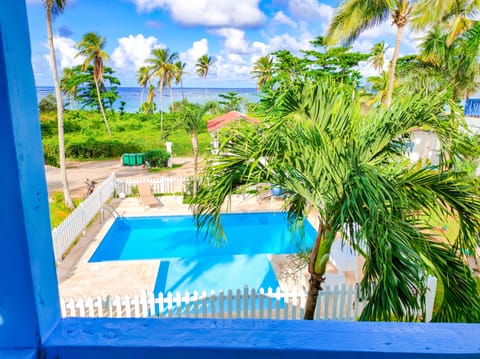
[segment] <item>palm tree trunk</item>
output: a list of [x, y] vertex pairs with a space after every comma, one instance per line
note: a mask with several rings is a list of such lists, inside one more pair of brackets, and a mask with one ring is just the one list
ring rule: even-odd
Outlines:
[[198, 135], [197, 133], [193, 133], [192, 138], [192, 143], [194, 155], [194, 165], [193, 186], [193, 198], [196, 199], [198, 187], [197, 179], [198, 167]]
[[397, 26], [396, 43], [390, 66], [390, 75], [387, 94], [386, 103], [387, 108], [390, 107], [393, 93], [395, 77], [395, 72], [397, 60], [398, 58], [401, 41], [401, 39], [403, 31], [403, 26]]
[[305, 320], [313, 320], [314, 318], [319, 291], [323, 289], [321, 286], [325, 279], [324, 275], [326, 271], [326, 268], [332, 243], [328, 243], [325, 239], [326, 239], [330, 230], [330, 226], [321, 221], [318, 230], [313, 249], [311, 254], [308, 268], [311, 276], [310, 278], [304, 317]]
[[99, 85], [97, 80], [93, 81], [95, 82], [97, 93], [98, 101], [100, 110], [104, 120], [109, 136], [111, 136], [111, 131], [109, 127], [108, 120], [107, 120], [103, 105], [103, 104], [101, 100]]
[[52, 69], [55, 91], [57, 111], [58, 127], [59, 155], [59, 159], [61, 179], [64, 196], [64, 202], [68, 208], [73, 209], [74, 207], [69, 188], [66, 167], [64, 133], [63, 103], [60, 87], [60, 83], [58, 75], [53, 39], [52, 25], [51, 8], [47, 7], [47, 24], [48, 40], [50, 52], [50, 58]]
[[185, 99], [183, 84], [183, 80], [180, 80], [181, 87], [182, 97], [183, 102]]
[[145, 86], [142, 87], [141, 95], [140, 104], [139, 108], [141, 109], [142, 107], [144, 94]]
[[169, 86], [170, 102], [170, 104], [172, 108], [172, 110], [174, 110], [173, 95], [172, 91], [171, 86]]
[[160, 81], [159, 87], [160, 101], [160, 128], [161, 136], [163, 133], [163, 77]]

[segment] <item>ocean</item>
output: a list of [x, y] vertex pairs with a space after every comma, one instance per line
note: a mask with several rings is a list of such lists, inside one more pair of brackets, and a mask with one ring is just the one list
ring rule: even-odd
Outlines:
[[[185, 98], [192, 103], [204, 103], [208, 100], [209, 101], [221, 100], [219, 94], [226, 94], [229, 92], [235, 92], [247, 102], [251, 102], [255, 103], [259, 101], [260, 95], [255, 88], [208, 88], [206, 92], [204, 88], [184, 88], [183, 91]], [[142, 88], [138, 87], [118, 87], [119, 98], [114, 104], [114, 108], [118, 110], [121, 101], [125, 101], [124, 112], [136, 112], [139, 108], [142, 97]], [[40, 86], [36, 88], [38, 101], [49, 94], [54, 94], [54, 86]], [[163, 90], [163, 103], [164, 111], [168, 111], [171, 102], [169, 89]], [[172, 88], [172, 95], [173, 101], [178, 101], [182, 100], [182, 88]], [[159, 109], [159, 105], [158, 90], [154, 101]], [[143, 101], [146, 101], [148, 89], [145, 89], [143, 96]]]

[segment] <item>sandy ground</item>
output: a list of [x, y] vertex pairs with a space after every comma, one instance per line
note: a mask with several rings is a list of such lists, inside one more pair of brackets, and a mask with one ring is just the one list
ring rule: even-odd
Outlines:
[[[183, 157], [173, 158], [174, 168], [160, 172], [150, 172], [141, 166], [123, 166], [120, 160], [84, 161], [67, 161], [67, 174], [69, 186], [72, 197], [81, 199], [87, 190], [86, 180], [94, 181], [100, 183], [113, 173], [118, 177], [174, 176], [185, 176], [193, 174], [193, 158]], [[62, 185], [59, 167], [45, 166], [48, 190], [50, 196], [53, 192], [62, 191]]]

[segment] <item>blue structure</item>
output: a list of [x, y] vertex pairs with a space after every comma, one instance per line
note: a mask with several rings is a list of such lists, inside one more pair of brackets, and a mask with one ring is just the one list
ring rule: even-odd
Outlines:
[[57, 285], [48, 214], [48, 202], [35, 91], [31, 63], [25, 3], [20, 0], [2, 0], [0, 4], [0, 97], [2, 173], [1, 179], [2, 197], [0, 208], [0, 358], [40, 358], [44, 359], [89, 358], [203, 358], [320, 358], [387, 358], [448, 357], [467, 358], [480, 357], [480, 324], [427, 324], [283, 321], [253, 320], [137, 319], [62, 319], [60, 315]]
[[480, 117], [480, 99], [476, 98], [477, 99], [470, 99], [470, 98], [466, 100], [466, 101], [464, 109], [464, 116]]

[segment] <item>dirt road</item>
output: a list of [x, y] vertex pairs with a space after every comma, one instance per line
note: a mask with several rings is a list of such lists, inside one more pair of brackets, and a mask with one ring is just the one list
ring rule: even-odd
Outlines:
[[[88, 161], [67, 161], [67, 175], [72, 197], [83, 197], [87, 189], [86, 180], [101, 182], [114, 172], [117, 177], [175, 176], [187, 176], [193, 174], [193, 158], [173, 158], [174, 168], [166, 171], [149, 173], [147, 169], [140, 166], [123, 166], [120, 160]], [[60, 171], [57, 167], [45, 166], [48, 190], [50, 195], [54, 192], [62, 190]]]

